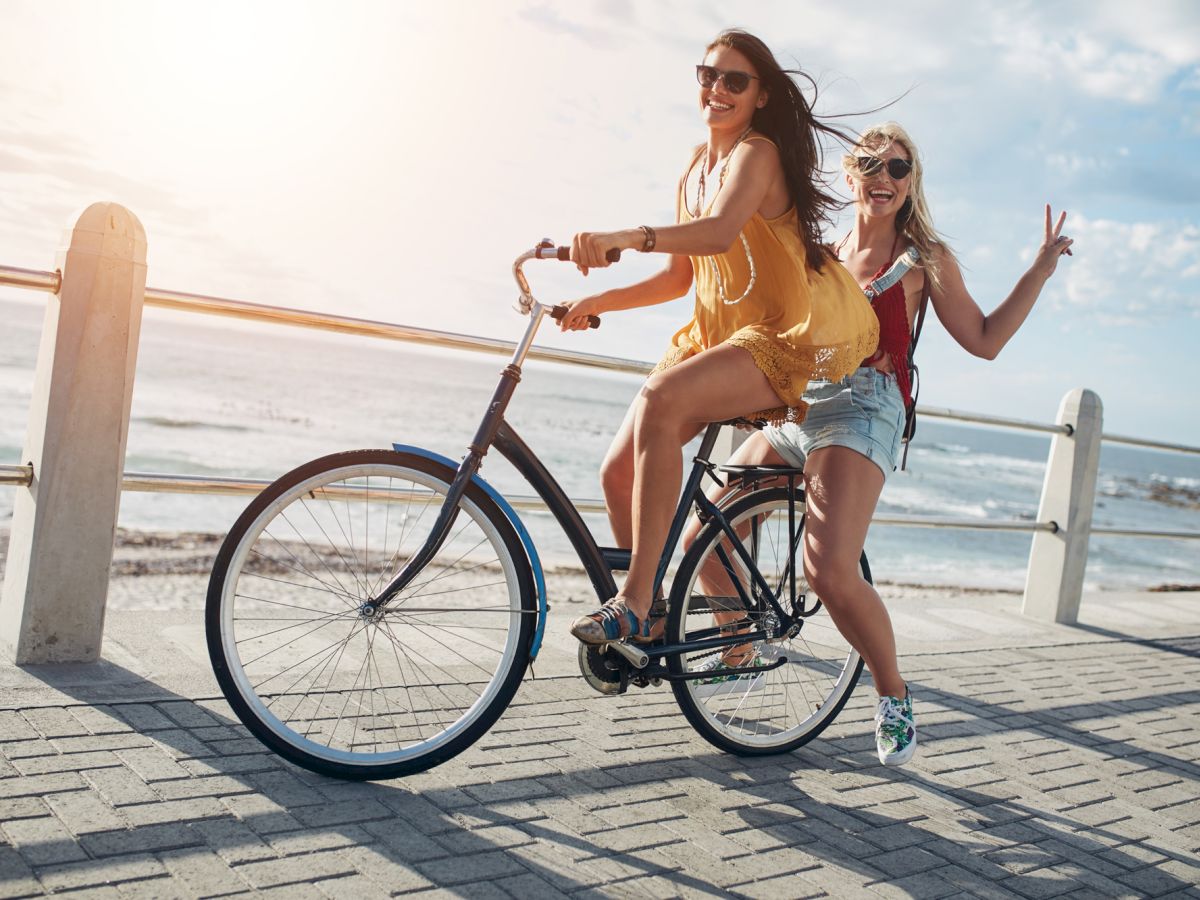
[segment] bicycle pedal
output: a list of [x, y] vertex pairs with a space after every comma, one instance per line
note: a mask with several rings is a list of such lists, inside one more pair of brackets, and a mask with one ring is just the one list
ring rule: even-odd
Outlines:
[[607, 645], [609, 648], [617, 653], [633, 666], [638, 669], [642, 669], [646, 667], [649, 662], [649, 656], [645, 651], [635, 645], [622, 641], [620, 642], [613, 642]]

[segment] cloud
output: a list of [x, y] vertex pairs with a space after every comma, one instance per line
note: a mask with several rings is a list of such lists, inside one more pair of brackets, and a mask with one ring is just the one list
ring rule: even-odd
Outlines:
[[1178, 64], [1155, 50], [1124, 46], [1085, 33], [1066, 38], [1050, 38], [1043, 28], [1027, 25], [998, 33], [997, 42], [1004, 62], [1011, 70], [1031, 73], [1045, 82], [1072, 85], [1086, 94], [1106, 99], [1115, 99], [1136, 104], [1149, 103], [1159, 97], [1168, 78], [1178, 70]]
[[1059, 309], [1071, 307], [1089, 310], [1099, 325], [1124, 327], [1132, 323], [1147, 324], [1166, 321], [1180, 314], [1200, 316], [1200, 226], [1187, 221], [1125, 222], [1074, 216], [1069, 231], [1076, 241], [1074, 257], [1060, 262], [1061, 286], [1055, 295]]

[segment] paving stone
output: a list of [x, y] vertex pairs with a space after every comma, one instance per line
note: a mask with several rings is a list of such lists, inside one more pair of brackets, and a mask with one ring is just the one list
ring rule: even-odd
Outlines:
[[353, 846], [361, 846], [374, 842], [374, 837], [362, 829], [354, 826], [344, 826], [334, 830], [308, 830], [269, 836], [267, 843], [280, 857], [306, 855], [310, 853]]
[[115, 753], [121, 763], [131, 770], [147, 784], [162, 780], [181, 779], [188, 777], [188, 772], [169, 756], [165, 754], [157, 747], [120, 750]]
[[349, 876], [322, 880], [313, 885], [323, 896], [338, 900], [382, 900], [392, 896], [391, 890], [381, 887], [362, 874], [355, 874]]
[[50, 811], [45, 801], [40, 797], [28, 797], [8, 798], [0, 799], [0, 822], [28, 818], [40, 818], [50, 815]]
[[83, 770], [121, 765], [121, 761], [112, 751], [96, 751], [82, 753], [60, 754], [13, 760], [13, 765], [22, 776], [27, 776], [67, 772], [77, 773]]
[[117, 807], [150, 802], [160, 799], [160, 795], [148, 786], [144, 780], [127, 768], [121, 767], [89, 770], [82, 774], [88, 785], [104, 799], [110, 806]]
[[156, 730], [173, 728], [176, 724], [150, 704], [122, 704], [111, 707], [112, 711], [123, 719], [133, 730], [144, 734]]
[[127, 733], [132, 730], [127, 722], [121, 717], [111, 707], [103, 705], [95, 706], [73, 706], [68, 708], [70, 715], [86, 729], [91, 735], [101, 735]]
[[160, 800], [156, 802], [122, 807], [121, 814], [134, 826], [141, 826], [175, 822], [182, 822], [210, 818], [220, 818], [228, 815], [228, 810], [216, 799], [209, 796], [184, 800]]
[[55, 707], [45, 707], [45, 708], [27, 709], [22, 712], [25, 721], [32, 726], [39, 736], [46, 738], [66, 737], [88, 735], [88, 731], [79, 720], [74, 717], [67, 709]]
[[81, 888], [117, 884], [124, 881], [135, 881], [166, 876], [167, 872], [161, 862], [147, 853], [133, 853], [118, 859], [108, 860], [101, 864], [91, 860], [39, 868], [38, 877], [47, 890], [53, 892], [73, 891]]
[[324, 852], [311, 854], [301, 859], [276, 859], [245, 863], [237, 868], [237, 873], [253, 887], [260, 890], [269, 888], [310, 883], [320, 879], [353, 875], [356, 871], [351, 862], [336, 853]]
[[142, 827], [125, 831], [113, 831], [84, 835], [79, 839], [79, 843], [93, 858], [132, 853], [138, 850], [152, 852], [194, 846], [203, 842], [203, 837], [193, 829], [185, 825], [165, 824]]
[[508, 854], [500, 851], [495, 851], [454, 858], [452, 863], [434, 861], [417, 864], [416, 868], [426, 877], [442, 885], [451, 886], [479, 882], [489, 882], [509, 875], [522, 874], [525, 870], [521, 863]]
[[252, 861], [276, 858], [277, 854], [265, 843], [261, 837], [240, 821], [228, 819], [195, 822], [191, 825], [191, 829], [202, 837], [203, 842], [231, 866]]
[[0, 898], [15, 898], [39, 895], [43, 893], [41, 885], [34, 875], [33, 871], [15, 848], [0, 844]]
[[13, 820], [0, 823], [0, 828], [11, 845], [15, 848], [26, 863], [36, 868], [44, 866], [86, 858], [86, 854], [77, 844], [74, 838], [62, 823], [55, 818], [49, 817]]
[[290, 813], [304, 825], [310, 827], [324, 827], [333, 825], [392, 819], [396, 814], [377, 801], [350, 801], [292, 808]]
[[184, 886], [189, 894], [198, 897], [215, 897], [232, 895], [249, 890], [249, 885], [228, 862], [209, 849], [197, 847], [184, 850], [167, 851], [159, 854], [159, 858], [170, 875]]
[[[495, 885], [509, 896], [521, 900], [559, 900], [568, 896], [544, 879], [532, 873], [519, 874], [496, 880]], [[652, 896], [666, 896], [666, 893], [655, 893], [651, 890]], [[647, 884], [648, 889], [653, 887]]]
[[375, 845], [354, 847], [340, 852], [340, 856], [371, 882], [389, 892], [410, 892], [432, 887], [435, 883], [417, 870], [416, 865], [386, 845]]
[[115, 830], [124, 830], [130, 823], [118, 813], [108, 804], [91, 792], [71, 792], [54, 794], [47, 797], [46, 802], [61, 822], [75, 835]]

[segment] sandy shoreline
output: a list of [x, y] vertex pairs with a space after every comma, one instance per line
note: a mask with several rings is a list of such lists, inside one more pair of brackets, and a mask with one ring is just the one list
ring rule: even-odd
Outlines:
[[[113, 562], [110, 603], [116, 608], [180, 609], [201, 606], [214, 559], [224, 535], [196, 532], [144, 532], [119, 529]], [[1021, 592], [1010, 589], [970, 588], [879, 580], [878, 585], [886, 600], [905, 600], [919, 595], [927, 600], [933, 595], [949, 600], [976, 595], [1013, 595]], [[582, 569], [561, 566], [548, 568], [546, 572], [556, 602], [583, 605], [595, 602], [595, 595]], [[1196, 591], [1200, 585], [1145, 585], [1141, 590], [1155, 591]], [[8, 531], [0, 528], [0, 572], [3, 571], [8, 548]]]
[[[148, 532], [119, 529], [114, 550], [112, 578], [139, 576], [208, 576], [224, 535], [200, 532]], [[876, 582], [879, 586], [904, 590], [933, 591], [953, 596], [976, 594], [1017, 594], [1019, 590], [1006, 588], [964, 587], [880, 579]], [[591, 590], [582, 569], [568, 566], [550, 566], [545, 569], [547, 577], [579, 580], [590, 596]], [[1153, 592], [1168, 591], [1194, 591], [1200, 589], [1200, 585], [1157, 584], [1131, 588]], [[7, 555], [9, 531], [4, 527], [0, 532], [0, 574], [4, 569]]]
[[[144, 532], [119, 529], [117, 535], [108, 600], [111, 609], [197, 609], [203, 606], [209, 575], [224, 535], [195, 532]], [[596, 597], [589, 580], [580, 567], [547, 567], [545, 574], [554, 603], [584, 606], [596, 604]], [[1013, 594], [1017, 591], [950, 587], [939, 585], [903, 584], [880, 581], [879, 586], [887, 601], [902, 600], [917, 596], [928, 599], [931, 594], [950, 600], [974, 595]], [[4, 569], [8, 546], [8, 529], [0, 531], [0, 574]]]

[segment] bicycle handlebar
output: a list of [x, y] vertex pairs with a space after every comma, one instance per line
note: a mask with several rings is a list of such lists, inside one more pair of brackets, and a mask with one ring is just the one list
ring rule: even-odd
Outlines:
[[[540, 259], [556, 259], [560, 261], [570, 261], [570, 247], [566, 246], [561, 246], [555, 247], [551, 245], [542, 245], [537, 250], [537, 257]], [[622, 251], [615, 248], [610, 250], [606, 254], [606, 258], [608, 262], [613, 263], [620, 261]]]
[[[560, 261], [570, 261], [570, 246], [556, 246], [546, 243], [536, 249], [537, 257], [541, 259], [556, 259]], [[551, 317], [557, 321], [561, 321], [568, 311], [568, 307], [560, 304], [551, 308], [550, 313]], [[615, 248], [606, 252], [606, 259], [613, 264], [621, 259], [621, 250]], [[589, 328], [598, 328], [602, 322], [598, 316], [590, 315], [587, 318]]]
[[[513, 274], [521, 291], [519, 302], [521, 311], [529, 313], [536, 302], [530, 290], [529, 284], [522, 271], [523, 263], [530, 259], [556, 259], [562, 261], [570, 261], [570, 247], [556, 246], [550, 239], [545, 239], [533, 249], [522, 254], [513, 262]], [[560, 321], [568, 311], [568, 307], [560, 304], [549, 308], [551, 317]], [[622, 252], [618, 249], [611, 249], [606, 254], [606, 260], [614, 263], [620, 260]], [[598, 316], [588, 316], [588, 326], [595, 329], [601, 324]]]

